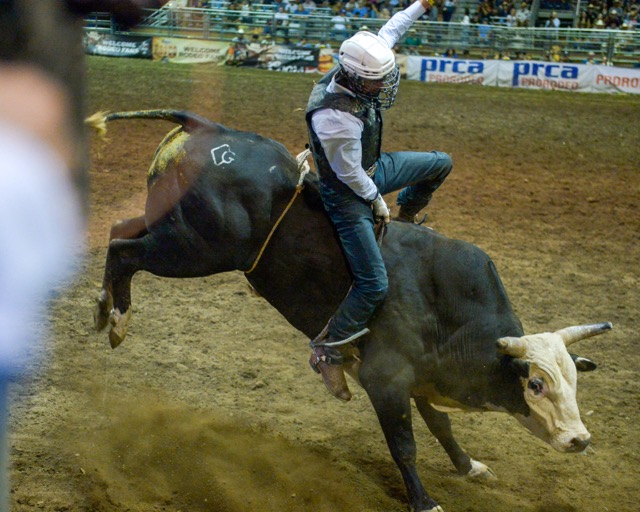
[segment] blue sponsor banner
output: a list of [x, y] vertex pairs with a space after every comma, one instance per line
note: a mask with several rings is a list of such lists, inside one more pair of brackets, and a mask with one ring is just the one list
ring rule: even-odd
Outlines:
[[470, 83], [488, 86], [513, 87], [532, 89], [576, 91], [583, 92], [619, 92], [640, 94], [640, 70], [592, 65], [550, 62], [456, 59], [437, 57], [422, 57], [410, 56], [407, 61], [407, 78], [427, 82], [460, 83]]
[[496, 85], [498, 68], [499, 61], [488, 61], [468, 59], [454, 59], [435, 57], [410, 57], [407, 62], [407, 78], [428, 82], [457, 83], [469, 83], [483, 85]]
[[[501, 72], [499, 86], [504, 86], [519, 87], [541, 89], [564, 90], [578, 90], [581, 84], [580, 77], [580, 71], [586, 71], [586, 66], [561, 63], [528, 61], [515, 61], [506, 63], [502, 66], [504, 72]], [[510, 83], [503, 83], [509, 81]]]

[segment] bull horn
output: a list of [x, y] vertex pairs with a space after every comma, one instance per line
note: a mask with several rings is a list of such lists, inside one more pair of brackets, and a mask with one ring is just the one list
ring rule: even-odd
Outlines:
[[565, 346], [568, 346], [578, 341], [603, 333], [612, 329], [612, 323], [608, 322], [604, 323], [569, 327], [556, 331], [556, 334], [560, 335], [564, 342]]
[[498, 339], [496, 344], [498, 351], [504, 354], [512, 356], [517, 358], [521, 358], [525, 356], [527, 346], [526, 342], [523, 338], [515, 337], [504, 337], [499, 339]]

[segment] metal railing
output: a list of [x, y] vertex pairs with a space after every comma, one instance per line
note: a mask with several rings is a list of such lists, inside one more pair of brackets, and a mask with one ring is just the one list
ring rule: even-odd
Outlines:
[[[463, 25], [459, 23], [441, 23], [417, 20], [397, 47], [399, 52], [417, 55], [443, 54], [449, 48], [455, 49], [459, 58], [463, 55], [472, 58], [528, 58], [542, 60], [554, 57], [578, 63], [593, 51], [599, 61], [622, 66], [640, 66], [640, 31], [580, 29], [566, 28], [521, 28], [490, 25]], [[290, 14], [286, 24], [278, 23], [272, 6], [254, 5], [252, 11], [244, 11], [224, 9], [170, 8], [164, 7], [158, 10], [150, 10], [147, 18], [134, 31], [126, 31], [113, 22], [109, 14], [93, 13], [85, 19], [85, 30], [104, 31], [112, 33], [140, 34], [231, 41], [241, 28], [248, 38], [255, 34], [261, 38], [270, 37], [279, 42], [294, 44], [304, 37], [308, 42], [337, 47], [346, 38], [364, 27], [375, 32], [386, 20], [377, 19], [349, 20], [346, 30], [336, 29], [330, 15], [325, 11], [301, 16]]]

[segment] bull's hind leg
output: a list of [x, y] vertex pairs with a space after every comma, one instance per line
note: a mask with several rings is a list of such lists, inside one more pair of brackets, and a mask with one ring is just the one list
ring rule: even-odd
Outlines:
[[94, 315], [95, 326], [99, 330], [103, 329], [107, 324], [111, 324], [109, 338], [112, 348], [117, 347], [123, 340], [126, 334], [131, 313], [131, 294], [130, 290], [132, 277], [137, 271], [142, 269], [143, 258], [147, 250], [149, 234], [145, 237], [131, 240], [115, 239], [110, 242], [107, 254], [103, 287], [100, 294]]
[[[100, 291], [94, 311], [94, 325], [97, 331], [103, 330], [109, 322], [113, 307], [113, 294], [110, 275], [106, 269], [104, 278], [102, 291]], [[120, 239], [136, 239], [145, 236], [147, 233], [145, 218], [143, 214], [142, 216], [119, 221], [113, 224], [110, 233], [109, 240]]]
[[118, 347], [126, 335], [131, 313], [131, 281], [134, 274], [139, 271], [145, 271], [160, 277], [187, 278], [200, 277], [231, 269], [227, 266], [223, 266], [215, 252], [208, 254], [205, 247], [197, 238], [187, 227], [173, 225], [165, 225], [139, 238], [129, 240], [119, 239], [111, 240], [107, 254], [103, 290], [107, 292], [105, 304], [112, 300], [112, 306], [108, 315], [108, 321], [111, 325], [109, 337], [112, 348]]
[[144, 237], [148, 232], [146, 227], [145, 214], [137, 217], [118, 221], [112, 225], [109, 240], [120, 239], [134, 239]]
[[450, 420], [448, 414], [436, 410], [429, 404], [427, 399], [423, 397], [415, 397], [415, 401], [417, 408], [431, 432], [444, 448], [460, 475], [476, 478], [495, 478], [495, 474], [485, 465], [470, 458], [460, 447], [454, 437], [452, 432]]

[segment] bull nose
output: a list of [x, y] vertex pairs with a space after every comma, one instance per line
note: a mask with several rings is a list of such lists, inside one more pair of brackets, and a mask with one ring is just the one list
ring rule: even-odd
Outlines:
[[571, 452], [581, 452], [585, 450], [589, 446], [590, 442], [590, 437], [583, 439], [576, 437], [571, 440], [569, 450]]

